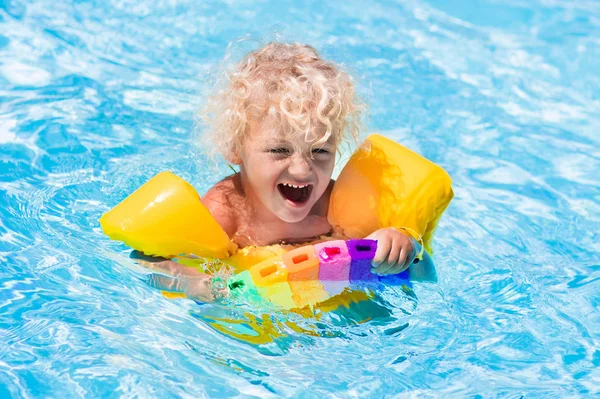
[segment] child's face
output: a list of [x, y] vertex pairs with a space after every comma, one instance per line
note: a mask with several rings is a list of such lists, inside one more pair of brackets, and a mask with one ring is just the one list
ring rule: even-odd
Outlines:
[[306, 218], [313, 207], [326, 190], [330, 181], [335, 161], [336, 148], [332, 137], [328, 142], [314, 146], [307, 142], [301, 133], [289, 139], [277, 123], [268, 121], [253, 124], [239, 156], [245, 193], [249, 200], [254, 201], [253, 205], [265, 208], [280, 219], [289, 223], [299, 222]]

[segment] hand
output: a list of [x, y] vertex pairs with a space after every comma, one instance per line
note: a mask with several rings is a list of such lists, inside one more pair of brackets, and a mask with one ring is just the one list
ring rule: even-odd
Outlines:
[[165, 260], [157, 262], [150, 262], [142, 260], [138, 260], [139, 264], [148, 268], [169, 274], [168, 276], [163, 274], [151, 274], [147, 282], [152, 286], [161, 290], [180, 292], [185, 293], [189, 298], [203, 302], [209, 302], [229, 296], [229, 290], [225, 284], [214, 284], [213, 277], [194, 268], [187, 267], [171, 260]]
[[365, 238], [377, 240], [377, 248], [375, 256], [372, 262], [373, 272], [378, 275], [382, 275], [397, 274], [407, 269], [413, 261], [417, 254], [418, 246], [413, 238], [394, 228], [381, 228]]
[[212, 276], [207, 275], [196, 277], [180, 277], [180, 287], [185, 294], [190, 298], [204, 302], [211, 302], [218, 299], [224, 298], [229, 296], [229, 290], [225, 284], [223, 287], [215, 287], [212, 281]]

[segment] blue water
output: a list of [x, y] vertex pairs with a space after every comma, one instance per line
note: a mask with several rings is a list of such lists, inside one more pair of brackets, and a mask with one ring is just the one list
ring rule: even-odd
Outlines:
[[[596, 1], [358, 1], [328, 2], [232, 1], [222, 2], [113, 0], [81, 2], [0, 0], [0, 398], [157, 397], [478, 397], [541, 398], [592, 397], [600, 394], [600, 53], [600, 3]], [[439, 226], [434, 247], [439, 283], [415, 283], [412, 292], [388, 291], [343, 313], [292, 317], [246, 309], [199, 305], [189, 300], [168, 300], [142, 280], [146, 272], [131, 261], [127, 247], [103, 237], [97, 218], [157, 172], [170, 169], [194, 184], [201, 193], [229, 172], [224, 165], [214, 165], [193, 145], [194, 115], [230, 41], [248, 34], [259, 41], [278, 37], [310, 43], [352, 71], [359, 81], [363, 98], [370, 104], [369, 131], [379, 131], [444, 166], [453, 178], [456, 196]], [[239, 51], [256, 44], [244, 42]]]

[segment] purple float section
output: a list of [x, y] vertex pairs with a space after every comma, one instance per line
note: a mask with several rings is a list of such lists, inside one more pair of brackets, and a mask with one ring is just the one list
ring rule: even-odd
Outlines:
[[375, 283], [379, 282], [379, 277], [371, 272], [371, 263], [375, 255], [377, 247], [377, 240], [361, 239], [354, 239], [346, 241], [348, 252], [351, 258], [350, 275], [350, 284], [356, 284]]
[[399, 286], [404, 285], [411, 286], [409, 275], [409, 271], [408, 269], [398, 274], [379, 276], [379, 281], [384, 284], [392, 286]]

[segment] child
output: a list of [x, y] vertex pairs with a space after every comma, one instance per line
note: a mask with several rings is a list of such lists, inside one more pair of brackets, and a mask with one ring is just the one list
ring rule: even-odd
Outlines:
[[[220, 153], [231, 163], [239, 166], [240, 171], [224, 179], [211, 188], [201, 200], [233, 241], [240, 246], [308, 242], [333, 233], [335, 226], [328, 225], [327, 216], [330, 195], [334, 182], [331, 178], [339, 145], [348, 136], [357, 141], [359, 130], [359, 111], [351, 78], [331, 63], [322, 59], [314, 48], [300, 44], [271, 43], [247, 55], [228, 78], [228, 86], [209, 99], [206, 117], [210, 127], [207, 135]], [[408, 267], [416, 255], [412, 239], [394, 228], [382, 228], [367, 237], [379, 241], [373, 264], [373, 272], [380, 275], [399, 273]], [[186, 267], [171, 262], [164, 265], [171, 274], [180, 275]]]

